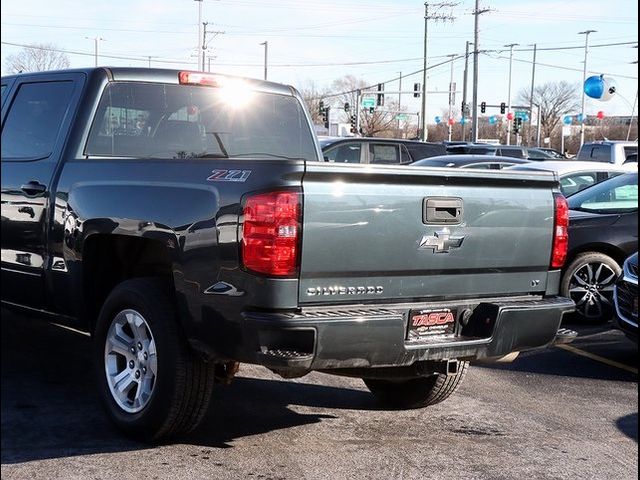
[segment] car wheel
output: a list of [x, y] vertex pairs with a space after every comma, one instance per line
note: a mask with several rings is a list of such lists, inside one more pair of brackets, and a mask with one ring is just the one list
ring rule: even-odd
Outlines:
[[210, 400], [214, 379], [214, 364], [203, 361], [190, 350], [178, 328], [174, 307], [163, 283], [155, 279], [132, 279], [119, 284], [109, 295], [102, 308], [95, 329], [94, 348], [100, 396], [109, 416], [118, 428], [131, 437], [147, 441], [156, 441], [191, 431], [198, 425], [205, 413]]
[[442, 402], [454, 393], [462, 382], [468, 368], [469, 362], [460, 360], [457, 373], [453, 375], [437, 374], [425, 377], [398, 380], [388, 379], [363, 379], [366, 386], [383, 406], [396, 409], [407, 409], [422, 408]]
[[576, 312], [574, 318], [590, 322], [603, 322], [612, 318], [614, 313], [613, 297], [614, 291], [614, 284], [621, 272], [621, 268], [616, 261], [607, 255], [595, 252], [587, 252], [577, 256], [565, 270], [561, 284], [561, 291], [564, 296], [572, 299], [576, 305]]

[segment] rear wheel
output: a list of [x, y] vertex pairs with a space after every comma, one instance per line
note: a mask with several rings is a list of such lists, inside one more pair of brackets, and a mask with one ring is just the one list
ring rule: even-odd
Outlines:
[[398, 409], [408, 409], [421, 408], [436, 404], [445, 400], [457, 390], [468, 370], [469, 361], [460, 361], [457, 373], [452, 375], [436, 374], [426, 377], [398, 380], [388, 379], [363, 379], [365, 384], [383, 406]]
[[614, 314], [614, 308], [613, 299], [615, 282], [621, 272], [621, 268], [616, 261], [607, 255], [596, 252], [587, 252], [577, 256], [565, 270], [561, 285], [561, 291], [564, 296], [572, 299], [576, 305], [576, 313], [573, 318], [590, 322], [603, 322], [612, 318]]
[[194, 355], [181, 335], [177, 325], [173, 305], [163, 283], [155, 279], [131, 279], [117, 286], [108, 297], [101, 311], [96, 325], [94, 342], [95, 358], [97, 367], [99, 392], [111, 420], [127, 435], [147, 441], [155, 441], [193, 430], [198, 425], [205, 413], [210, 400], [214, 381], [214, 364], [205, 362]]

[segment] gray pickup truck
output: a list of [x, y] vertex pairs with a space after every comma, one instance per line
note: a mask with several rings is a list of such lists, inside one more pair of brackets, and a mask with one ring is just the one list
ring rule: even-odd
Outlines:
[[206, 412], [215, 383], [229, 383], [241, 362], [262, 365], [290, 379], [314, 371], [359, 377], [384, 405], [400, 408], [424, 407], [444, 400], [456, 389], [473, 359], [492, 359], [554, 343], [563, 314], [573, 309], [573, 302], [557, 295], [567, 244], [567, 206], [553, 173], [456, 170], [324, 163], [301, 97], [289, 86], [203, 73], [131, 68], [95, 68], [2, 77], [2, 304], [92, 334], [98, 387], [109, 417], [128, 435], [152, 441], [193, 430]]

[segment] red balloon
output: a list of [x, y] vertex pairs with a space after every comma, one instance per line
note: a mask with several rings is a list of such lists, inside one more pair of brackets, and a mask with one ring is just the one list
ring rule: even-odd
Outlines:
[[604, 112], [602, 111], [598, 111], [596, 116], [597, 116], [598, 119], [602, 120], [605, 116]]
[[448, 121], [448, 125], [453, 126], [455, 124], [455, 120], [453, 118], [449, 118]]
[[508, 112], [510, 113], [507, 113], [506, 118], [507, 116], [507, 120], [513, 120], [514, 118], [514, 114], [512, 112]]

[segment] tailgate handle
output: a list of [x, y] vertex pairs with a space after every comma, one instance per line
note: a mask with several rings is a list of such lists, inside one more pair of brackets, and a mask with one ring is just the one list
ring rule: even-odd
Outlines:
[[443, 224], [447, 225], [454, 224], [458, 224], [462, 222], [463, 206], [463, 202], [461, 198], [440, 197], [428, 197], [424, 199], [423, 208], [423, 223], [428, 224]]

